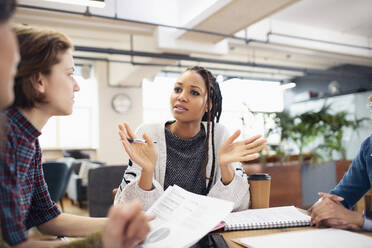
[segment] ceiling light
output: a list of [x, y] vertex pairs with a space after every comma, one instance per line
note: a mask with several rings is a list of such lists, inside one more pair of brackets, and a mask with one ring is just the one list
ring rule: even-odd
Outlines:
[[57, 2], [61, 3], [70, 4], [86, 6], [95, 7], [104, 8], [105, 6], [105, 4], [104, 0], [44, 0], [46, 1], [53, 2]]
[[280, 86], [283, 90], [290, 89], [296, 87], [296, 83], [292, 82], [291, 82], [289, 83], [288, 83], [280, 85]]

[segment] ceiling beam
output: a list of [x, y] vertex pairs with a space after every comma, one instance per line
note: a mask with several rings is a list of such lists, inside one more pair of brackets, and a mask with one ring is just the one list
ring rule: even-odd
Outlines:
[[[234, 0], [204, 20], [194, 26], [193, 29], [202, 30], [207, 30], [211, 32], [222, 33], [228, 35], [233, 35], [239, 31], [283, 9], [300, 0]], [[180, 36], [179, 39], [193, 40], [216, 43], [223, 39], [224, 37], [193, 32], [186, 32]]]

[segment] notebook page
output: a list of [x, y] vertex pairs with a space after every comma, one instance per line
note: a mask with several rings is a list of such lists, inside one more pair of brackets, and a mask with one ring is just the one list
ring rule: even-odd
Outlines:
[[368, 248], [372, 247], [372, 238], [358, 233], [336, 229], [318, 229], [314, 230], [302, 231], [289, 232], [265, 235], [254, 237], [249, 237], [237, 239], [238, 243], [251, 248], [299, 248], [297, 247], [306, 248], [312, 248], [316, 247], [329, 248]]
[[225, 220], [227, 229], [234, 229], [234, 227], [241, 227], [236, 229], [251, 229], [277, 227], [293, 226], [297, 224], [296, 223], [304, 225], [310, 223], [311, 217], [302, 213], [293, 206], [287, 206], [283, 207], [278, 207], [259, 209], [249, 209], [244, 211], [236, 212], [229, 214]]

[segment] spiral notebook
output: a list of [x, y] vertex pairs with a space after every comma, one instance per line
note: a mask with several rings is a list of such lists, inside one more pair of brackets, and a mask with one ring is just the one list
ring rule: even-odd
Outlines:
[[282, 207], [278, 207], [259, 209], [251, 209], [243, 211], [230, 213], [226, 219], [224, 220], [225, 224], [224, 231], [240, 230], [261, 229], [276, 228], [295, 227], [302, 226], [306, 226], [310, 225], [311, 217], [299, 211], [296, 207], [292, 206], [286, 206]]

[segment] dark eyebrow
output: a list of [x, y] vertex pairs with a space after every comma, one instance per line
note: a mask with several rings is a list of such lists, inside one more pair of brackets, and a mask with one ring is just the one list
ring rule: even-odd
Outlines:
[[[189, 86], [192, 88], [199, 88], [197, 89], [202, 90], [199, 86], [193, 85]], [[184, 84], [180, 82], [176, 82], [176, 84], [181, 85], [182, 85]]]
[[199, 88], [197, 89], [202, 90], [199, 86], [193, 85], [190, 86], [193, 88]]

